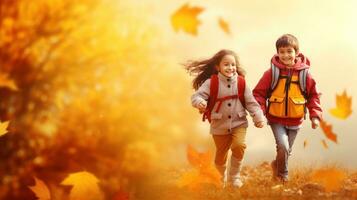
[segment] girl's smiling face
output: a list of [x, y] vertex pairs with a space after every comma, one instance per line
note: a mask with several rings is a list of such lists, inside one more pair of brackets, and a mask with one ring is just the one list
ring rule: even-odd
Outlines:
[[294, 48], [291, 46], [287, 46], [285, 47], [281, 47], [279, 48], [277, 53], [278, 53], [279, 60], [285, 65], [289, 67], [292, 67], [295, 63], [295, 59], [297, 55], [298, 51], [297, 53]]
[[216, 66], [216, 68], [219, 72], [225, 76], [230, 78], [231, 77], [235, 74], [237, 69], [236, 66], [236, 61], [234, 56], [232, 55], [226, 54], [221, 60], [219, 64], [219, 65]]

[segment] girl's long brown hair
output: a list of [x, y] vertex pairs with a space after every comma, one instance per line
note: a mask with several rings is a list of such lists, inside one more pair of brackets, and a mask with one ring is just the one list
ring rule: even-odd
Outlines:
[[193, 81], [192, 84], [194, 89], [196, 90], [208, 79], [214, 74], [217, 74], [216, 66], [219, 65], [222, 59], [225, 55], [230, 55], [234, 56], [236, 63], [237, 73], [242, 76], [245, 76], [245, 70], [240, 66], [239, 62], [238, 57], [234, 51], [223, 49], [218, 52], [212, 57], [208, 59], [195, 61], [188, 61], [188, 63], [184, 65], [186, 69], [190, 75], [196, 76]]

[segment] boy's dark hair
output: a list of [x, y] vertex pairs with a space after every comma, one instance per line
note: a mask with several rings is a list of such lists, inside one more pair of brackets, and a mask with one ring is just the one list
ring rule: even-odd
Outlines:
[[281, 47], [285, 47], [289, 46], [293, 47], [296, 52], [298, 53], [299, 51], [299, 45], [298, 41], [296, 37], [290, 34], [285, 34], [278, 38], [278, 40], [276, 42], [276, 50], [279, 51], [277, 50]]

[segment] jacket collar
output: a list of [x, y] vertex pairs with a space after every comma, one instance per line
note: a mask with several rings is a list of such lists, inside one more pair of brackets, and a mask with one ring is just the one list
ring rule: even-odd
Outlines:
[[238, 74], [236, 73], [231, 77], [229, 78], [220, 73], [218, 73], [218, 76], [219, 80], [220, 80], [226, 83], [233, 83], [237, 81], [237, 78]]

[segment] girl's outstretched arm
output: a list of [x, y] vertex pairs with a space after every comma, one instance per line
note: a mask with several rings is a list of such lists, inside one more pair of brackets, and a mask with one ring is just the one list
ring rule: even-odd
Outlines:
[[253, 90], [253, 94], [255, 98], [261, 107], [263, 111], [263, 113], [266, 113], [266, 101], [271, 82], [271, 69], [268, 69], [263, 75]]
[[207, 79], [198, 89], [191, 97], [191, 102], [193, 107], [198, 108], [200, 108], [200, 104], [206, 104], [207, 101], [209, 97], [210, 93], [210, 79]]
[[254, 125], [255, 124], [260, 124], [265, 121], [264, 113], [263, 112], [260, 105], [258, 103], [254, 97], [250, 88], [246, 86], [244, 95], [245, 99], [245, 107], [246, 109], [253, 118]]

